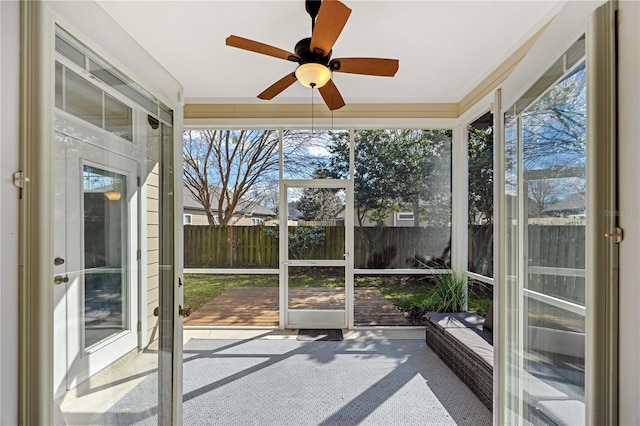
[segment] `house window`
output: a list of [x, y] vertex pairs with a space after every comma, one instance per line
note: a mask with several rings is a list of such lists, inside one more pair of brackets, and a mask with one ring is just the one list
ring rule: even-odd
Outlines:
[[411, 221], [414, 219], [414, 215], [413, 212], [397, 212], [396, 215], [396, 219], [399, 221]]
[[183, 217], [183, 224], [186, 225], [192, 225], [192, 215], [190, 214], [184, 214]]
[[251, 225], [254, 226], [260, 225], [262, 219], [258, 218], [251, 218]]

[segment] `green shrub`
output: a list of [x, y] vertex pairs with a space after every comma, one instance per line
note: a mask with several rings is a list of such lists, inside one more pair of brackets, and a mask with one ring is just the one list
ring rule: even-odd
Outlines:
[[431, 304], [437, 312], [461, 312], [466, 308], [468, 297], [466, 289], [467, 277], [463, 275], [459, 275], [453, 273], [447, 274], [437, 275], [435, 279], [436, 283], [431, 299]]
[[[290, 257], [294, 259], [304, 259], [311, 255], [315, 251], [325, 246], [325, 231], [323, 227], [319, 226], [297, 226], [288, 232], [288, 244]], [[265, 234], [277, 240], [279, 239], [279, 229], [275, 227], [268, 227], [265, 230]]]

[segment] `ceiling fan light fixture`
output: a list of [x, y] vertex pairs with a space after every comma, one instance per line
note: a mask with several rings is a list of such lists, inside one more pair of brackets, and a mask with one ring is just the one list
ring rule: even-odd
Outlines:
[[324, 86], [331, 78], [331, 70], [326, 66], [319, 63], [306, 63], [299, 65], [295, 72], [295, 75], [298, 80], [303, 86], [311, 88], [311, 87], [320, 88]]

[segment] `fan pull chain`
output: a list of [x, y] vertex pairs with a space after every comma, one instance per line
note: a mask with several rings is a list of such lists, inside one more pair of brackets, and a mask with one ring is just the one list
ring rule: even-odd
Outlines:
[[315, 85], [313, 82], [311, 85], [311, 126], [312, 134], [314, 134], [314, 98], [313, 93], [314, 95], [314, 89]]
[[[333, 133], [334, 129], [334, 111], [335, 110], [331, 109], [331, 130]], [[332, 105], [333, 103], [333, 93], [332, 95]]]

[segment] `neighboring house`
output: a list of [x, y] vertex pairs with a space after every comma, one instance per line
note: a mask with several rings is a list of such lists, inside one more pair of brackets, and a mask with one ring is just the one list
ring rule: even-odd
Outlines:
[[585, 194], [583, 193], [574, 193], [552, 204], [544, 210], [545, 215], [560, 217], [585, 218], [586, 207]]
[[[264, 220], [268, 218], [274, 218], [277, 214], [272, 210], [252, 201], [240, 200], [237, 208], [229, 224], [239, 226], [254, 226], [258, 225]], [[183, 224], [188, 225], [209, 225], [206, 213], [204, 208], [193, 196], [189, 190], [185, 188], [183, 194]], [[217, 206], [212, 205], [211, 209], [213, 213], [216, 226], [218, 223], [218, 213]], [[211, 201], [217, 203], [217, 198]]]
[[[400, 206], [397, 211], [388, 211], [382, 222], [382, 226], [389, 227], [412, 227], [416, 226], [416, 220], [414, 212], [410, 206]], [[427, 214], [423, 211], [420, 218], [419, 226], [427, 226], [436, 224], [438, 225], [450, 222], [450, 208], [446, 207], [422, 206], [422, 210], [427, 209]], [[372, 215], [373, 211], [369, 211], [359, 224], [357, 217], [355, 220], [356, 225], [360, 225], [366, 227], [370, 227], [379, 226], [379, 223], [372, 219]], [[336, 215], [337, 220], [344, 220], [344, 207]], [[358, 211], [354, 212], [357, 216]]]

